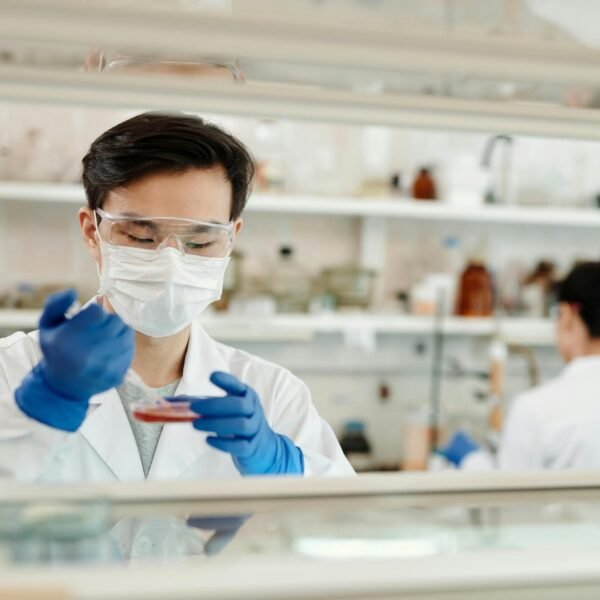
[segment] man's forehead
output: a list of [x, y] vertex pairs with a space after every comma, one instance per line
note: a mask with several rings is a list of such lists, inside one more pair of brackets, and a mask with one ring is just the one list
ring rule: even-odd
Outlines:
[[109, 192], [102, 207], [109, 212], [127, 213], [132, 216], [149, 217], [167, 217], [191, 219], [200, 221], [221, 223], [229, 221], [232, 196], [231, 184], [222, 173], [215, 169], [205, 170], [196, 169], [180, 173], [162, 173], [154, 174]]

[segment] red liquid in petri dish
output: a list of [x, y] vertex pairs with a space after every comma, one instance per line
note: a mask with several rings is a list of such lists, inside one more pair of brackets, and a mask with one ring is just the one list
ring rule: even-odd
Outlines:
[[150, 423], [182, 423], [191, 422], [199, 418], [198, 414], [190, 410], [187, 405], [179, 406], [176, 404], [169, 404], [171, 405], [159, 406], [151, 405], [142, 407], [138, 406], [132, 410], [132, 414], [137, 420]]

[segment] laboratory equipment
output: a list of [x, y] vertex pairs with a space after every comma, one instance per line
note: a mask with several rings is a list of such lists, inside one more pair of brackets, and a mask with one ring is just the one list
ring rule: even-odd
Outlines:
[[200, 417], [197, 413], [191, 410], [189, 401], [175, 398], [170, 401], [166, 400], [156, 392], [156, 390], [147, 385], [139, 375], [130, 367], [125, 376], [125, 382], [130, 385], [136, 387], [142, 391], [144, 400], [132, 404], [131, 408], [133, 417], [143, 422], [162, 423], [192, 422]]
[[118, 72], [126, 75], [149, 74], [191, 77], [196, 78], [239, 81], [244, 81], [244, 75], [237, 61], [221, 62], [185, 57], [170, 59], [145, 56], [132, 56], [109, 49], [96, 49], [89, 52], [85, 59], [84, 68], [86, 72]]
[[342, 307], [368, 308], [372, 301], [374, 286], [377, 275], [375, 270], [362, 268], [351, 266], [324, 269], [322, 276], [326, 290], [335, 297], [337, 306]]
[[418, 174], [413, 183], [412, 188], [412, 194], [414, 199], [419, 200], [436, 200], [438, 196], [435, 182], [430, 169], [424, 167], [419, 170]]
[[463, 317], [491, 317], [494, 311], [494, 294], [492, 277], [482, 260], [472, 258], [469, 262], [460, 279], [457, 301], [456, 314]]
[[311, 283], [310, 278], [297, 259], [293, 248], [288, 245], [282, 245], [279, 249], [278, 259], [271, 273], [271, 280], [270, 291], [276, 300], [278, 312], [287, 313], [306, 313], [310, 300], [311, 290]]
[[510, 176], [512, 164], [512, 156], [513, 138], [507, 135], [495, 135], [488, 140], [485, 146], [481, 162], [482, 167], [488, 169], [492, 168], [494, 152], [497, 145], [502, 141], [505, 151], [500, 162], [496, 177], [490, 180], [491, 185], [486, 194], [485, 199], [487, 203], [497, 204], [499, 203], [506, 204], [511, 202], [513, 193], [511, 189], [511, 183]]

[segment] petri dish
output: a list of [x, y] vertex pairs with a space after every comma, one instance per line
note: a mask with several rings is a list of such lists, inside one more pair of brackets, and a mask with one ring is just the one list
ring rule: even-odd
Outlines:
[[158, 402], [153, 402], [145, 401], [133, 403], [131, 407], [133, 417], [140, 421], [150, 423], [182, 423], [191, 422], [199, 418], [199, 414], [191, 410], [189, 401], [170, 402], [166, 401]]

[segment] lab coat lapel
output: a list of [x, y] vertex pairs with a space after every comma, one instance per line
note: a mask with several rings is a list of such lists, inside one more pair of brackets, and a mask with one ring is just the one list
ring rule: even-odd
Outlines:
[[[148, 479], [176, 479], [193, 464], [204, 456], [209, 459], [214, 450], [206, 444], [207, 433], [196, 431], [189, 422], [184, 424], [169, 424], [164, 426], [153, 460]], [[217, 344], [204, 331], [199, 322], [195, 321], [192, 325], [189, 343], [184, 364], [183, 377], [176, 391], [177, 395], [201, 396], [210, 395], [223, 395], [223, 391], [210, 383], [209, 378], [214, 370], [229, 370], [226, 362], [220, 353]]]
[[144, 474], [140, 456], [129, 422], [117, 390], [114, 388], [91, 399], [89, 411], [80, 432], [114, 473], [119, 480], [144, 480]]

